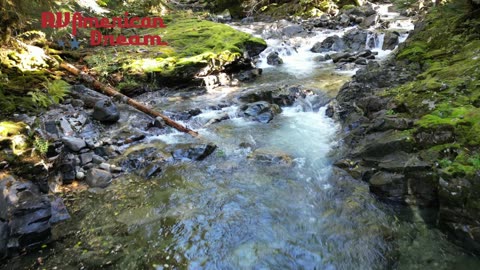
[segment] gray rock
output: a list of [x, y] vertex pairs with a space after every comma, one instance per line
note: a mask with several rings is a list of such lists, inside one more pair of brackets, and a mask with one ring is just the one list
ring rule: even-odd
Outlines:
[[120, 117], [120, 114], [117, 108], [117, 107], [111, 100], [107, 99], [103, 99], [96, 102], [94, 107], [94, 111], [93, 112], [92, 117], [97, 120], [106, 123], [114, 123], [118, 121]]
[[304, 30], [302, 26], [300, 25], [289, 25], [291, 26], [287, 26], [282, 29], [282, 34], [288, 37], [291, 37], [297, 34], [304, 32]]
[[267, 64], [272, 65], [279, 65], [283, 64], [283, 62], [282, 57], [281, 59], [278, 53], [279, 52], [271, 52], [267, 57]]
[[75, 152], [77, 152], [86, 147], [86, 144], [84, 140], [80, 138], [66, 136], [62, 138], [62, 142], [64, 143], [66, 147]]
[[339, 36], [335, 35], [333, 36], [327, 37], [324, 41], [315, 43], [313, 47], [312, 46], [311, 51], [317, 53], [321, 53], [331, 51], [340, 51], [344, 49], [345, 47], [344, 41]]
[[172, 147], [176, 148], [170, 152], [175, 160], [194, 160], [199, 161], [204, 159], [212, 153], [213, 153], [217, 146], [213, 144], [179, 144]]
[[49, 221], [51, 223], [49, 224], [53, 224], [70, 219], [70, 216], [68, 212], [66, 207], [63, 202], [63, 199], [59, 197], [52, 197], [50, 201], [51, 205], [51, 217]]
[[399, 203], [403, 203], [408, 192], [407, 181], [405, 181], [405, 177], [403, 174], [391, 173], [380, 171], [375, 174], [370, 178], [369, 182], [371, 191], [382, 199]]
[[7, 246], [9, 235], [9, 230], [8, 223], [0, 220], [0, 260], [6, 257], [8, 253]]
[[398, 45], [399, 39], [399, 34], [396, 32], [386, 32], [384, 38], [384, 42], [382, 48], [384, 50], [392, 50]]
[[259, 122], [266, 123], [270, 122], [273, 118], [273, 117], [281, 112], [281, 108], [278, 105], [269, 103], [264, 101], [257, 102], [244, 105], [240, 108], [241, 113], [239, 114]]
[[93, 157], [94, 153], [91, 151], [88, 152], [80, 154], [81, 165], [85, 165], [92, 162], [93, 161]]
[[91, 187], [95, 188], [96, 187], [100, 188], [104, 188], [108, 186], [111, 182], [112, 180], [112, 176], [109, 172], [99, 169], [95, 168], [91, 168], [93, 169], [88, 170], [85, 178], [86, 183]]
[[[51, 208], [49, 199], [39, 191], [38, 187], [29, 181], [17, 181], [11, 176], [4, 176], [0, 181], [0, 220], [3, 222], [7, 221], [9, 229], [8, 237], [9, 249], [19, 249], [24, 248], [38, 244], [43, 243], [48, 240], [51, 234], [49, 220], [51, 216]], [[5, 231], [5, 224], [0, 224], [0, 238], [6, 238]], [[2, 256], [1, 245], [0, 246], [0, 257]]]
[[378, 20], [378, 15], [374, 14], [372, 14], [364, 19], [360, 25], [360, 26], [364, 28], [368, 28], [376, 24]]
[[368, 35], [368, 31], [358, 29], [354, 29], [349, 31], [343, 36], [343, 40], [345, 44], [346, 49], [348, 49], [352, 51], [360, 51], [365, 49], [366, 41]]

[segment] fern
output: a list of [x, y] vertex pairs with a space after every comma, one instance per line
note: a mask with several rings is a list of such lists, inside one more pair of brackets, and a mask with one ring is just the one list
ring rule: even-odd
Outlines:
[[46, 108], [53, 104], [57, 104], [64, 100], [65, 96], [67, 96], [69, 92], [70, 85], [66, 82], [62, 80], [56, 80], [42, 85], [46, 88], [46, 93], [41, 91], [27, 92], [31, 97], [33, 102], [39, 106]]
[[62, 80], [56, 80], [52, 82], [48, 82], [45, 86], [47, 88], [48, 94], [51, 98], [55, 104], [56, 104], [64, 100], [65, 96], [67, 96], [69, 92], [69, 89], [70, 85], [66, 82]]
[[45, 155], [46, 154], [48, 150], [49, 144], [48, 140], [45, 140], [39, 137], [35, 137], [35, 139], [33, 143], [33, 145], [36, 151], [38, 151], [41, 155]]
[[27, 94], [31, 96], [33, 102], [38, 105], [45, 108], [52, 104], [52, 102], [48, 95], [44, 93], [39, 91], [36, 91], [34, 92], [31, 91]]

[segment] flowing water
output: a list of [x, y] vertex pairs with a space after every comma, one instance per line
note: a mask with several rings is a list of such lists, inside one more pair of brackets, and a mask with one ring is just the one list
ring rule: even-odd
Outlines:
[[[71, 207], [72, 220], [53, 230], [57, 242], [45, 249], [45, 266], [49, 269], [97, 269], [101, 267], [116, 269], [327, 269], [384, 269], [394, 267], [401, 269], [470, 269], [478, 266], [477, 261], [449, 243], [441, 234], [425, 225], [419, 218], [402, 221], [396, 217], [399, 213], [376, 201], [369, 192], [367, 185], [338, 173], [332, 168], [330, 155], [339, 144], [337, 139], [338, 125], [325, 115], [325, 107], [316, 112], [300, 104], [286, 108], [267, 125], [235, 116], [236, 106], [228, 106], [220, 110], [208, 110], [208, 106], [233, 99], [241, 91], [274, 89], [286, 85], [304, 85], [332, 96], [352, 73], [336, 71], [332, 63], [314, 61], [316, 55], [310, 52], [311, 45], [329, 35], [343, 32], [317, 32], [313, 37], [289, 41], [289, 46], [282, 40], [268, 39], [269, 51], [278, 51], [286, 63], [280, 67], [272, 67], [265, 64], [266, 53], [262, 54], [258, 66], [264, 68], [263, 76], [254, 83], [234, 88], [225, 87], [212, 90], [206, 94], [179, 101], [171, 100], [161, 103], [160, 108], [179, 111], [197, 107], [204, 109], [203, 113], [184, 123], [200, 131], [205, 141], [213, 142], [219, 147], [209, 158], [196, 162], [179, 162], [166, 165], [160, 176], [147, 180], [133, 174], [117, 179], [107, 190], [95, 190], [67, 196], [65, 200]], [[167, 134], [150, 138], [133, 149], [155, 146], [160, 149], [172, 144], [198, 141], [183, 134], [172, 131]], [[255, 149], [277, 156], [285, 162], [262, 163], [250, 157]], [[208, 120], [219, 113], [227, 113], [232, 117], [218, 124], [202, 127]], [[377, 37], [375, 50], [381, 48], [381, 39]], [[242, 30], [254, 29], [246, 25]]]

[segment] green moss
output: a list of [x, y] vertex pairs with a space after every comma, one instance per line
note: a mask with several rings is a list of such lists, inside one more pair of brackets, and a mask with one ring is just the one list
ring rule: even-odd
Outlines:
[[188, 15], [182, 14], [171, 16], [166, 19], [167, 28], [149, 29], [141, 32], [140, 35], [160, 35], [164, 41], [168, 42], [168, 46], [160, 46], [156, 47], [148, 46], [138, 47], [102, 48], [102, 53], [90, 55], [84, 59], [100, 75], [107, 79], [113, 73], [122, 73], [126, 80], [137, 80], [147, 79], [147, 73], [159, 75], [164, 78], [185, 78], [198, 72], [203, 68], [208, 66], [210, 71], [221, 69], [224, 65], [241, 57], [247, 46], [254, 44], [266, 45], [265, 41], [234, 29], [226, 25], [198, 19], [183, 17]]
[[[472, 29], [480, 20], [465, 17], [469, 12], [467, 1], [454, 1], [432, 11], [428, 16], [423, 30], [416, 32], [405, 46], [397, 55], [397, 59], [417, 64], [422, 68], [422, 72], [417, 76], [416, 80], [386, 91], [383, 95], [392, 97], [397, 104], [403, 104], [407, 109], [407, 117], [419, 119], [416, 123], [416, 128], [437, 130], [447, 126], [454, 131], [455, 145], [447, 145], [435, 146], [424, 151], [424, 156], [434, 158], [445, 173], [453, 175], [470, 175], [479, 170], [478, 147], [480, 143], [480, 76], [480, 41]], [[443, 153], [447, 149], [454, 152]]]

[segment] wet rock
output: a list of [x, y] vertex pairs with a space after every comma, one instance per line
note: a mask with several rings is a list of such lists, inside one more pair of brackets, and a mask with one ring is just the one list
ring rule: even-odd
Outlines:
[[396, 32], [386, 32], [384, 38], [384, 42], [382, 48], [384, 50], [392, 50], [398, 45], [399, 39], [399, 34]]
[[172, 155], [175, 160], [189, 160], [200, 161], [204, 159], [214, 152], [217, 146], [213, 144], [177, 144], [171, 152]]
[[230, 118], [228, 114], [228, 113], [224, 112], [226, 113], [221, 113], [217, 115], [208, 121], [204, 126], [206, 127], [216, 123], [218, 123], [222, 121], [227, 120]]
[[371, 26], [375, 25], [378, 21], [378, 15], [374, 14], [373, 14], [369, 16], [364, 18], [364, 19], [360, 25], [360, 27], [365, 28], [369, 28]]
[[342, 60], [348, 59], [353, 56], [352, 55], [352, 54], [345, 52], [340, 52], [338, 53], [330, 54], [330, 56], [333, 62], [336, 63], [341, 61]]
[[215, 18], [214, 18], [216, 22], [223, 23], [230, 22], [232, 19], [232, 17], [229, 10], [227, 9], [225, 9], [222, 13], [215, 15]]
[[272, 65], [279, 65], [283, 64], [283, 60], [280, 57], [278, 53], [279, 52], [271, 52], [267, 57], [267, 64]]
[[[8, 225], [3, 224], [0, 229], [0, 237], [8, 238], [8, 250], [14, 252], [18, 251], [22, 248], [28, 247], [48, 241], [51, 234], [49, 220], [51, 216], [51, 208], [49, 199], [40, 193], [36, 185], [29, 181], [17, 181], [11, 176], [4, 176], [0, 182], [0, 221], [4, 222], [7, 221]], [[9, 230], [7, 237], [5, 230], [7, 225]], [[0, 253], [0, 257], [5, 254]]]
[[405, 195], [408, 193], [407, 183], [404, 175], [395, 173], [391, 173], [380, 171], [375, 174], [370, 178], [369, 183], [371, 191], [382, 199], [390, 201], [399, 203], [403, 203]]
[[263, 123], [267, 123], [271, 121], [273, 117], [281, 112], [281, 108], [278, 105], [269, 103], [264, 101], [260, 101], [258, 102], [252, 103], [241, 106], [240, 109], [241, 113], [240, 114], [252, 120], [257, 121]]
[[163, 162], [167, 160], [166, 154], [160, 149], [156, 147], [145, 147], [145, 148], [132, 151], [128, 153], [126, 157], [122, 158], [117, 164], [122, 167], [125, 172], [130, 172], [145, 168], [149, 164], [156, 162]]
[[330, 36], [325, 39], [324, 41], [315, 43], [313, 47], [311, 49], [312, 52], [319, 53], [327, 52], [332, 51], [340, 51], [344, 49], [345, 45], [343, 41], [339, 36], [335, 35], [334, 36]]
[[86, 175], [85, 178], [86, 183], [91, 187], [94, 188], [98, 187], [99, 188], [104, 188], [108, 186], [111, 182], [112, 180], [112, 175], [107, 171], [95, 168], [91, 168], [93, 169], [88, 170]]
[[85, 177], [85, 173], [80, 171], [78, 173], [77, 171], [75, 178], [78, 180], [83, 180]]
[[7, 249], [7, 245], [9, 236], [9, 228], [7, 222], [4, 222], [0, 220], [0, 260], [1, 260], [6, 257], [8, 253]]
[[292, 165], [293, 161], [292, 157], [286, 153], [278, 149], [268, 148], [259, 148], [254, 151], [250, 154], [249, 154], [248, 158], [261, 163], [267, 164], [288, 165]]
[[368, 62], [367, 59], [363, 58], [358, 58], [354, 63], [358, 65], [367, 65]]
[[68, 149], [73, 150], [71, 151], [77, 152], [86, 147], [86, 144], [84, 140], [80, 138], [72, 137], [64, 137], [63, 136], [62, 141]]
[[70, 219], [70, 216], [66, 207], [63, 202], [63, 199], [59, 197], [54, 197], [54, 196], [50, 198], [51, 210], [51, 217], [49, 221], [51, 225], [52, 224], [53, 224]]
[[413, 148], [414, 142], [412, 138], [409, 134], [396, 131], [392, 130], [388, 130], [390, 131], [369, 134], [358, 144], [352, 152], [353, 156], [366, 157], [381, 157], [396, 151], [397, 149], [401, 149], [406, 152], [410, 152]]
[[267, 48], [267, 46], [263, 44], [261, 44], [257, 42], [246, 42], [245, 44], [246, 56], [249, 56], [246, 58], [252, 58], [257, 56], [263, 51]]
[[258, 68], [254, 68], [249, 70], [243, 71], [237, 74], [234, 74], [234, 78], [235, 78], [242, 82], [252, 81], [261, 75], [263, 70]]
[[291, 37], [301, 33], [305, 31], [301, 25], [289, 25], [291, 26], [287, 26], [282, 29], [282, 33], [284, 36]]
[[111, 100], [107, 99], [102, 99], [104, 100], [100, 100], [95, 103], [94, 110], [92, 116], [95, 119], [101, 122], [108, 123], [113, 123], [117, 122], [120, 118], [120, 114], [118, 110], [116, 105]]
[[157, 176], [162, 172], [162, 164], [158, 162], [156, 162], [151, 164], [150, 164], [145, 167], [140, 174], [143, 177], [147, 179], [150, 178]]
[[360, 51], [365, 49], [366, 41], [368, 35], [368, 31], [357, 29], [353, 29], [347, 32], [346, 32], [344, 36], [343, 35], [343, 40], [345, 44], [346, 48], [347, 48], [352, 51]]
[[409, 119], [405, 118], [399, 118], [391, 116], [390, 117], [386, 116], [381, 116], [383, 117], [378, 117], [374, 119], [369, 131], [370, 132], [386, 131], [391, 129], [400, 130], [405, 130], [411, 128], [413, 125], [413, 121]]

